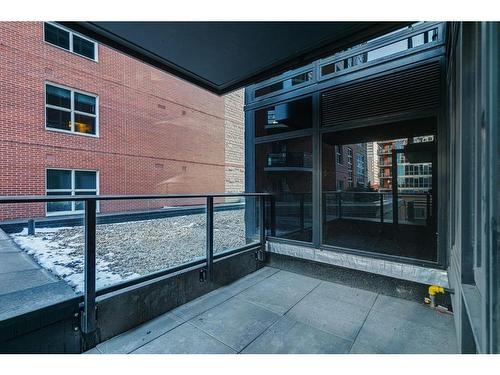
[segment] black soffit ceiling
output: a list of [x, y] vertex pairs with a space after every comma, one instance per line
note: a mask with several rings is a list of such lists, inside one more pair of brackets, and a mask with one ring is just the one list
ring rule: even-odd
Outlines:
[[193, 83], [219, 95], [266, 79], [290, 69], [295, 68], [356, 44], [391, 31], [409, 24], [411, 22], [127, 22], [118, 21], [114, 22], [58, 22], [99, 42], [100, 42]]

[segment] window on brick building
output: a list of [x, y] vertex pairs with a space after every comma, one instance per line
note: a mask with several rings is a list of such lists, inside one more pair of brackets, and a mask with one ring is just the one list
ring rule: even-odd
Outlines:
[[98, 135], [98, 97], [94, 95], [59, 86], [52, 84], [46, 84], [46, 99], [45, 103], [46, 111], [46, 128], [53, 130], [72, 132], [93, 135]]
[[[81, 195], [97, 195], [98, 191], [97, 171], [80, 170], [58, 169], [47, 169], [46, 174], [46, 191], [47, 195], [66, 195], [70, 196]], [[65, 214], [80, 213], [84, 211], [84, 202], [61, 202], [47, 202], [47, 215]]]
[[365, 170], [366, 166], [365, 161], [365, 156], [362, 154], [357, 154], [356, 157], [356, 175], [357, 185], [360, 186], [365, 186]]
[[338, 164], [343, 164], [343, 148], [344, 147], [336, 145], [338, 146], [335, 146], [336, 158], [337, 165]]
[[344, 181], [339, 179], [338, 181], [337, 179], [337, 190], [340, 191], [344, 190]]
[[92, 60], [97, 61], [97, 43], [92, 41], [65, 28], [53, 23], [45, 22], [44, 25], [44, 39], [46, 42], [69, 51]]

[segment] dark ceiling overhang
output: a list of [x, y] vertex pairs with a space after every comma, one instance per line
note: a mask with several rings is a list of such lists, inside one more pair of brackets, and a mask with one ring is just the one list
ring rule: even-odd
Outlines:
[[409, 24], [411, 22], [125, 22], [58, 22], [71, 29], [156, 67], [220, 95], [265, 79], [313, 61]]

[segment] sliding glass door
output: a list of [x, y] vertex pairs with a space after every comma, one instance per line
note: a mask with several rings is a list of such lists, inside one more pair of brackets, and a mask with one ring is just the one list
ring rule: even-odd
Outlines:
[[324, 245], [367, 252], [415, 259], [433, 262], [437, 262], [436, 223], [436, 149], [435, 120], [431, 118], [378, 126], [372, 126], [344, 131], [322, 133], [322, 241]]

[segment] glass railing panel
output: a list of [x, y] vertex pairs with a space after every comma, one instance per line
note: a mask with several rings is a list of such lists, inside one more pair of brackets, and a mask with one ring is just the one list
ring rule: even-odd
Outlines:
[[172, 199], [143, 199], [102, 201], [100, 205], [100, 213], [96, 230], [97, 272], [97, 289], [150, 274], [170, 269], [205, 258], [206, 252], [206, 200], [202, 198]]
[[[258, 225], [252, 227], [250, 223], [254, 222], [258, 223], [259, 217], [260, 197], [228, 197], [226, 198], [216, 198], [214, 202], [214, 254], [229, 252], [242, 247], [253, 244], [258, 244], [260, 239], [260, 230]], [[250, 221], [246, 226], [246, 218], [250, 215], [255, 215], [255, 221]]]

